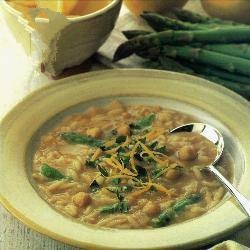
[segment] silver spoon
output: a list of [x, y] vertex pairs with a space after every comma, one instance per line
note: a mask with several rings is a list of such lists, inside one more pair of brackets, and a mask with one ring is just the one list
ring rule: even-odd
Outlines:
[[209, 125], [202, 123], [189, 123], [191, 124], [186, 124], [170, 130], [170, 133], [187, 132], [193, 132], [198, 133], [206, 138], [213, 143], [217, 148], [217, 154], [212, 164], [206, 167], [206, 169], [213, 173], [230, 192], [238, 202], [239, 204], [248, 216], [250, 216], [250, 200], [249, 200], [245, 197], [226, 179], [214, 166], [220, 158], [222, 154], [224, 147], [224, 142], [223, 137], [219, 131], [213, 127]]

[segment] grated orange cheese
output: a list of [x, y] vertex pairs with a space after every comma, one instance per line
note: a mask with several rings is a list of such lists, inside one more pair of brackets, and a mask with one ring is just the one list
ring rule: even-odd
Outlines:
[[111, 140], [105, 142], [104, 146], [108, 147], [113, 145], [115, 143], [115, 139], [111, 139]]
[[116, 174], [118, 175], [109, 176], [108, 179], [118, 178], [131, 179], [134, 177], [128, 175]]
[[160, 135], [164, 133], [165, 130], [162, 128], [154, 128], [147, 134], [146, 135], [146, 139], [149, 141], [151, 141], [155, 139]]
[[145, 153], [149, 154], [151, 158], [153, 158], [155, 161], [161, 165], [167, 164], [166, 163], [166, 162], [159, 159], [154, 155], [153, 151], [150, 150], [147, 146], [140, 142], [141, 147], [143, 148]]
[[140, 141], [137, 141], [130, 153], [129, 155], [130, 157], [130, 162], [131, 166], [136, 173], [137, 171], [135, 165], [134, 155], [136, 152], [137, 147], [140, 145]]
[[118, 168], [121, 172], [123, 170], [122, 166], [118, 165], [118, 166], [114, 163], [112, 158], [113, 156], [110, 158], [106, 158], [104, 159], [107, 164], [115, 168]]
[[138, 190], [128, 195], [127, 198], [129, 199], [133, 198], [131, 199], [136, 198], [137, 198], [141, 195], [148, 191], [151, 187], [152, 186], [148, 185], [146, 186], [140, 190]]
[[120, 146], [124, 147], [129, 145], [130, 141], [129, 135], [128, 137], [127, 135], [125, 142], [121, 144], [123, 145]]
[[105, 153], [110, 154], [116, 153], [117, 151], [120, 147], [121, 146], [118, 146], [109, 150], [105, 151]]
[[154, 186], [157, 190], [162, 192], [166, 194], [166, 195], [170, 195], [171, 194], [171, 190], [168, 189], [163, 186], [163, 185], [155, 183], [151, 183], [151, 186]]
[[101, 155], [102, 151], [99, 147], [95, 152], [91, 158], [91, 161], [95, 161], [97, 158], [98, 157]]
[[131, 176], [135, 176], [137, 175], [136, 173], [132, 173], [129, 169], [125, 169], [124, 166], [122, 166], [120, 162], [113, 156], [110, 157], [112, 158], [105, 158], [106, 163], [115, 168], [119, 170], [120, 170], [120, 172]]

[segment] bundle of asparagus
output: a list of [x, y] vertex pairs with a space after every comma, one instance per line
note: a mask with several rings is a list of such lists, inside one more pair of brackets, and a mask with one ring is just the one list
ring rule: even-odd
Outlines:
[[148, 12], [144, 12], [141, 16], [156, 32], [141, 30], [130, 30], [122, 32], [125, 36], [129, 40], [119, 46], [116, 51], [114, 57], [114, 62], [134, 54], [146, 59], [145, 66], [151, 68], [176, 71], [199, 76], [215, 82], [229, 88], [250, 100], [250, 26], [239, 23], [207, 17], [185, 10], [175, 10], [175, 14], [178, 19], [174, 19], [154, 13]]

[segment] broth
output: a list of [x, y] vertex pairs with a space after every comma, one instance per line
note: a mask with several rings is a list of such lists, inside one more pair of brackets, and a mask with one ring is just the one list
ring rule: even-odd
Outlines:
[[[188, 133], [168, 134], [169, 129], [191, 122], [197, 122], [197, 119], [189, 115], [173, 110], [156, 106], [136, 105], [126, 106], [116, 100], [104, 107], [92, 107], [80, 114], [74, 114], [66, 118], [42, 138], [33, 160], [33, 178], [42, 197], [57, 210], [84, 223], [94, 224], [100, 227], [118, 228], [123, 229], [162, 227], [171, 224], [178, 223], [205, 213], [221, 201], [225, 193], [224, 187], [210, 174], [203, 169], [212, 162], [216, 154], [216, 148], [210, 141], [196, 133]], [[229, 180], [232, 175], [230, 170], [232, 165], [229, 155], [225, 154], [218, 168]]]

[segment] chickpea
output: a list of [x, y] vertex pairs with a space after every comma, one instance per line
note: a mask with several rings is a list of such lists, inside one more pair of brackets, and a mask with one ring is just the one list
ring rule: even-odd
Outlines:
[[93, 116], [97, 115], [100, 111], [101, 110], [96, 107], [92, 107], [88, 108], [88, 110], [86, 112], [87, 115], [89, 116]]
[[103, 176], [100, 176], [96, 177], [96, 182], [100, 185], [102, 185], [104, 183], [105, 179]]
[[78, 209], [75, 205], [71, 204], [70, 204], [66, 206], [65, 207], [65, 212], [70, 215], [74, 217], [77, 217], [78, 215]]
[[147, 215], [152, 216], [153, 216], [159, 213], [160, 211], [160, 206], [157, 204], [150, 201], [143, 207], [143, 213], [144, 211]]
[[109, 110], [117, 109], [124, 110], [125, 108], [123, 104], [117, 100], [115, 100], [113, 101], [106, 106], [106, 109]]
[[196, 159], [198, 154], [197, 155], [197, 151], [193, 148], [195, 147], [189, 146], [185, 146], [181, 148], [178, 152], [178, 158], [182, 161], [191, 161]]
[[129, 125], [125, 124], [121, 125], [121, 126], [117, 128], [117, 132], [119, 135], [128, 136], [130, 135], [130, 129]]
[[126, 119], [130, 118], [131, 116], [129, 112], [124, 112], [122, 115], [123, 118]]
[[91, 196], [88, 194], [84, 192], [79, 192], [73, 196], [72, 199], [74, 204], [78, 207], [85, 207], [90, 204], [91, 200]]
[[179, 178], [182, 174], [181, 170], [177, 168], [173, 169], [171, 169], [166, 172], [165, 177], [170, 180], [175, 180]]
[[100, 138], [102, 135], [102, 130], [99, 128], [98, 128], [94, 127], [96, 128], [91, 128], [87, 130], [87, 135], [97, 138]]

